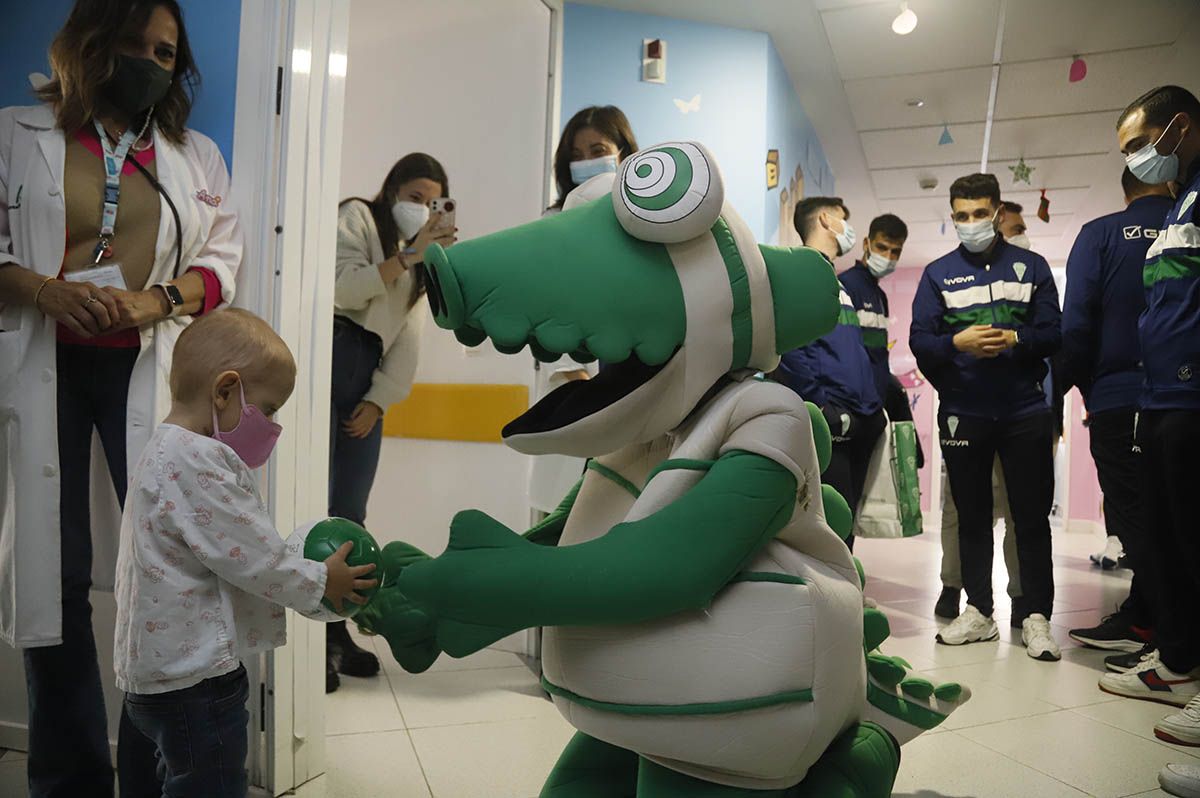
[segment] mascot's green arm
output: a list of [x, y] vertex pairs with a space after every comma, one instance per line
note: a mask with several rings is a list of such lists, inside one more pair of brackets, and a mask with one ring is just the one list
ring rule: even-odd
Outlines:
[[562, 547], [536, 546], [479, 511], [462, 512], [453, 521], [448, 549], [437, 559], [415, 562], [401, 572], [397, 584], [400, 592], [427, 608], [434, 622], [437, 647], [453, 656], [464, 656], [518, 630], [537, 626], [596, 625], [638, 622], [705, 607], [744, 564], [789, 521], [796, 504], [797, 481], [790, 471], [766, 457], [737, 450], [720, 458], [692, 490], [675, 502], [643, 520], [619, 524], [602, 537], [586, 543]]

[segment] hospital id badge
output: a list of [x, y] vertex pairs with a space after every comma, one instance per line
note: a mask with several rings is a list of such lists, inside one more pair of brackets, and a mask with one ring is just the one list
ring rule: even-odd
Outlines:
[[84, 282], [89, 282], [100, 288], [111, 287], [123, 291], [128, 290], [120, 264], [113, 264], [83, 269], [64, 274], [64, 280], [77, 283]]

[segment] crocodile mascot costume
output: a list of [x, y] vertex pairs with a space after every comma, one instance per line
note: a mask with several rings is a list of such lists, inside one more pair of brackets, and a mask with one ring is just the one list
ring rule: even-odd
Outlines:
[[489, 339], [500, 352], [514, 355], [527, 346], [541, 361], [598, 359], [607, 365], [595, 379], [566, 383], [505, 427], [504, 441], [519, 452], [589, 457], [584, 477], [555, 513], [522, 536], [474, 509], [454, 518], [445, 552], [434, 558], [401, 542], [383, 548], [383, 584], [355, 620], [365, 631], [382, 635], [405, 670], [421, 673], [442, 654], [465, 657], [519, 630], [543, 626], [543, 684], [576, 734], [549, 777], [542, 798], [712, 798], [792, 796], [878, 798], [889, 795], [900, 760], [899, 744], [936, 725], [970, 696], [965, 688], [912, 676], [906, 663], [876, 651], [889, 632], [885, 616], [864, 606], [862, 572], [842, 540], [852, 521], [846, 502], [819, 480], [830, 454], [830, 435], [821, 415], [785, 387], [762, 379], [785, 353], [830, 331], [839, 311], [839, 286], [829, 262], [814, 249], [761, 247], [724, 197], [722, 179], [711, 153], [700, 144], [680, 142], [645, 149], [626, 159], [604, 196], [534, 223], [427, 253], [428, 295], [437, 324], [470, 346]]

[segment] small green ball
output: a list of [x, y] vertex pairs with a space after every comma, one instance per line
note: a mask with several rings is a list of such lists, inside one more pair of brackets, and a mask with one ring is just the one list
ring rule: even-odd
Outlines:
[[[374, 564], [377, 569], [364, 578], [377, 579], [381, 585], [384, 579], [384, 573], [382, 552], [373, 538], [364, 528], [349, 520], [341, 518], [329, 518], [315, 524], [305, 537], [304, 556], [308, 559], [323, 562], [347, 542], [355, 544], [347, 559], [347, 563], [352, 566]], [[343, 601], [343, 612], [337, 613], [329, 599], [322, 599], [322, 605], [344, 618], [351, 618], [361, 609], [361, 605]], [[368, 590], [356, 592], [370, 600], [379, 589], [378, 585]]]

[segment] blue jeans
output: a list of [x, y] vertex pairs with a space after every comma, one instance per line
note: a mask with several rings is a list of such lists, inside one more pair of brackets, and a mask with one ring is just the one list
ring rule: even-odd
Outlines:
[[382, 358], [382, 342], [379, 337], [345, 318], [335, 316], [332, 359], [329, 489], [328, 508], [330, 516], [345, 518], [361, 525], [365, 522], [368, 499], [375, 477], [380, 455], [382, 436], [382, 421], [364, 438], [353, 438], [344, 431], [342, 425], [351, 415], [371, 387], [372, 377]]
[[[29, 732], [28, 778], [30, 798], [112, 798], [114, 781], [109, 751], [107, 719], [89, 597], [93, 556], [89, 504], [92, 429], [98, 430], [116, 494], [123, 506], [126, 492], [126, 408], [129, 379], [139, 350], [94, 348], [59, 344], [57, 354], [57, 414], [60, 480], [61, 598], [63, 641], [60, 645], [25, 649], [23, 653], [27, 691]], [[118, 752], [122, 797], [139, 798], [159, 795], [154, 776], [153, 751], [121, 715]], [[25, 533], [51, 533], [32, 529]]]
[[237, 671], [205, 680], [191, 687], [171, 692], [147, 695], [126, 693], [124, 705], [132, 724], [155, 748], [158, 758], [158, 772], [162, 782], [161, 798], [244, 798], [248, 791], [247, 760], [249, 714], [247, 708], [249, 689], [248, 677], [244, 666], [239, 665]]

